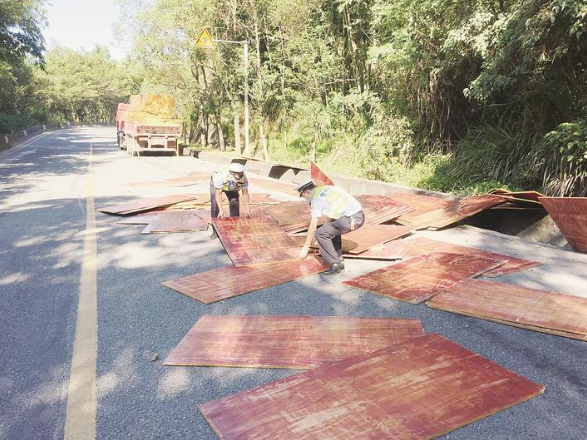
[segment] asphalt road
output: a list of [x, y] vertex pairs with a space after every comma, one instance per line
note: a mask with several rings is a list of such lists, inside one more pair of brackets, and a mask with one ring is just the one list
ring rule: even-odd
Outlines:
[[[103, 440], [138, 439], [216, 439], [196, 405], [297, 373], [291, 370], [270, 369], [165, 367], [161, 362], [201, 316], [233, 314], [325, 315], [420, 318], [427, 333], [436, 332], [546, 387], [545, 394], [439, 437], [457, 440], [531, 440], [544, 439], [587, 440], [587, 343], [506, 326], [396, 301], [341, 285], [340, 281], [386, 265], [378, 262], [348, 261], [346, 274], [330, 279], [313, 276], [207, 306], [161, 286], [161, 282], [231, 264], [219, 241], [210, 241], [207, 232], [161, 235], [140, 235], [142, 227], [117, 225], [114, 217], [96, 212], [97, 252], [97, 352], [96, 371], [97, 391], [96, 438]], [[76, 324], [86, 221], [87, 196], [92, 195], [97, 207], [132, 199], [169, 193], [206, 192], [205, 184], [184, 188], [129, 185], [138, 182], [185, 176], [192, 171], [211, 171], [212, 165], [187, 157], [130, 157], [116, 148], [114, 128], [90, 127], [56, 131], [0, 155], [0, 287], [2, 302], [0, 318], [0, 440], [64, 439], [69, 381]], [[556, 269], [574, 271], [573, 289], [587, 293], [585, 260], [578, 257], [576, 266]], [[88, 190], [87, 177], [91, 144], [93, 186]], [[542, 273], [527, 271], [526, 277]]]

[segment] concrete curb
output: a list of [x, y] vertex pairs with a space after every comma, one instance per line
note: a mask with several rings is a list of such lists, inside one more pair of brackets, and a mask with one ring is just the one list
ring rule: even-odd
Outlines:
[[63, 124], [48, 124], [32, 127], [13, 133], [6, 135], [0, 135], [0, 151], [4, 151], [14, 147], [31, 138], [43, 132], [64, 128], [69, 128], [74, 125], [70, 123], [65, 123]]

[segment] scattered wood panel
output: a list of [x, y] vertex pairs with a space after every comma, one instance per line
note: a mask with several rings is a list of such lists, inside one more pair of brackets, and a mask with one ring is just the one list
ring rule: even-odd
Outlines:
[[415, 207], [396, 201], [391, 196], [377, 195], [360, 195], [355, 197], [361, 204], [365, 217], [365, 222], [368, 224], [380, 224], [390, 221], [415, 210]]
[[[342, 235], [342, 250], [344, 254], [352, 250], [358, 246], [358, 243], [345, 239], [346, 235]], [[304, 246], [306, 240], [307, 234], [302, 235], [293, 235], [291, 236], [295, 243], [300, 247]], [[310, 251], [319, 249], [317, 243], [315, 240], [310, 244]]]
[[191, 211], [165, 211], [153, 218], [142, 232], [142, 234], [161, 233], [168, 233], [189, 232], [205, 230], [208, 228], [208, 223]]
[[116, 222], [116, 224], [131, 225], [148, 225], [150, 221], [151, 221], [159, 215], [161, 211], [153, 211], [148, 213], [135, 215], [127, 217], [122, 220]]
[[319, 317], [309, 316], [203, 316], [164, 361], [164, 365], [216, 366], [235, 367], [308, 369], [345, 359], [349, 357], [372, 352], [406, 340], [410, 338], [424, 335], [421, 321], [416, 319], [367, 318], [333, 316]]
[[196, 196], [192, 194], [182, 194], [178, 195], [171, 195], [157, 198], [145, 199], [139, 199], [119, 204], [107, 206], [103, 208], [97, 210], [104, 213], [123, 215], [127, 215], [152, 210], [154, 209], [172, 205], [177, 203], [196, 199]]
[[419, 229], [428, 228], [438, 229], [450, 225], [484, 210], [503, 203], [504, 201], [501, 197], [492, 195], [482, 195], [478, 196], [468, 196], [458, 201], [458, 203], [415, 216], [411, 221], [412, 225]]
[[304, 201], [288, 201], [273, 205], [265, 206], [260, 209], [262, 213], [269, 216], [275, 220], [284, 231], [292, 233], [298, 232], [303, 230], [307, 230], [310, 224], [311, 214], [310, 207], [308, 203]]
[[195, 299], [205, 304], [210, 304], [254, 291], [281, 284], [297, 279], [322, 272], [327, 269], [320, 260], [313, 257], [292, 262], [259, 265], [255, 266], [239, 267], [229, 266], [161, 283], [165, 286], [185, 295]]
[[314, 162], [310, 160], [310, 171], [311, 179], [316, 186], [330, 186], [334, 185], [331, 179], [324, 173], [320, 170]]
[[576, 250], [582, 252], [587, 252], [587, 197], [541, 197], [539, 199], [570, 245]]
[[387, 195], [397, 202], [414, 207], [415, 210], [403, 214], [397, 219], [394, 220], [401, 224], [410, 224], [416, 216], [441, 208], [457, 204], [459, 200], [452, 200], [429, 196], [419, 194], [399, 192], [394, 192]]
[[587, 298], [578, 297], [564, 294], [495, 282], [475, 280], [466, 280], [451, 287], [426, 303], [428, 306], [434, 308], [537, 331], [587, 341]]
[[[350, 259], [361, 259], [384, 260], [392, 260], [403, 259], [407, 254], [411, 245], [411, 240], [393, 240], [395, 241], [388, 242], [382, 245], [375, 246], [370, 248], [366, 251], [356, 255], [349, 253], [345, 253], [343, 257]], [[343, 241], [343, 252], [345, 252], [344, 245], [344, 238]]]
[[352, 254], [360, 254], [374, 246], [402, 237], [410, 233], [414, 229], [410, 226], [396, 225], [383, 225], [365, 224], [356, 230], [343, 235], [342, 237], [355, 243], [359, 246], [347, 251]]
[[343, 282], [344, 284], [414, 304], [420, 303], [429, 299], [449, 287], [464, 279], [478, 276], [505, 263], [506, 261], [445, 252], [434, 252], [415, 257]]
[[[500, 260], [507, 260], [504, 264], [492, 270], [483, 273], [483, 277], [496, 277], [517, 272], [542, 265], [542, 263], [534, 261], [522, 259], [507, 255], [482, 250], [478, 249], [420, 237], [417, 237], [413, 239], [407, 240], [411, 245], [406, 255], [409, 258], [436, 251], [449, 252], [458, 254], [475, 256], [484, 258]], [[406, 240], [389, 242], [388, 247], [392, 249], [396, 246], [402, 248], [401, 242]]]
[[290, 261], [299, 259], [299, 248], [289, 235], [285, 233], [273, 219], [267, 216], [256, 215], [251, 218], [238, 217], [226, 218], [213, 218], [212, 222], [225, 249], [236, 267], [267, 263], [274, 263], [282, 261]]
[[[375, 352], [354, 357], [200, 405], [200, 410], [220, 439], [227, 440], [326, 440], [358, 439], [367, 440], [394, 439], [412, 440], [431, 439], [544, 393], [545, 388], [436, 334], [429, 334]], [[504, 434], [507, 438], [507, 427], [503, 426]], [[493, 434], [488, 433], [485, 437], [490, 438]]]
[[248, 181], [256, 186], [272, 191], [275, 191], [299, 197], [299, 193], [295, 189], [296, 185], [285, 183], [275, 180], [269, 180], [252, 177], [248, 176]]

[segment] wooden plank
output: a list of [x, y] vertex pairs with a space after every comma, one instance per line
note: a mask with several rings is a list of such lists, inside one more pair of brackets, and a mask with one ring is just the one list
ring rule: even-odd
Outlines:
[[299, 260], [299, 248], [289, 235], [285, 233], [274, 220], [267, 216], [256, 215], [251, 218], [236, 217], [228, 218], [213, 218], [212, 222], [225, 249], [236, 267], [267, 263], [274, 263], [282, 261]]
[[587, 197], [540, 197], [539, 199], [568, 242], [575, 250], [587, 253]]
[[[431, 439], [493, 414], [543, 393], [544, 387], [498, 365], [436, 334], [429, 334], [375, 352], [354, 357], [200, 405], [200, 410], [220, 439], [227, 440], [348, 440], [353, 439], [370, 440], [393, 439], [412, 440]], [[507, 439], [507, 427], [503, 426], [503, 433], [486, 433], [485, 438], [499, 436]]]
[[428, 228], [438, 229], [450, 225], [484, 210], [505, 202], [501, 197], [492, 195], [481, 195], [479, 196], [469, 196], [460, 200], [455, 204], [444, 207], [422, 214], [416, 216], [412, 219], [411, 224], [419, 229]]
[[163, 285], [206, 304], [210, 304], [254, 291], [277, 285], [307, 276], [319, 273], [328, 268], [323, 266], [321, 260], [313, 257], [293, 262], [280, 263], [243, 267], [229, 266], [201, 273], [162, 283]]
[[299, 193], [295, 189], [296, 185], [291, 184], [278, 181], [274, 179], [264, 179], [248, 176], [249, 182], [254, 185], [262, 188], [267, 190], [279, 192], [290, 195], [294, 196], [299, 197]]
[[410, 224], [416, 216], [444, 207], [455, 205], [459, 200], [453, 200], [419, 194], [399, 192], [393, 192], [386, 195], [398, 202], [412, 207], [416, 209], [401, 215], [398, 219], [394, 220], [401, 224]]
[[504, 264], [492, 270], [483, 273], [483, 277], [496, 277], [517, 272], [542, 265], [542, 263], [518, 258], [508, 255], [486, 251], [475, 248], [453, 244], [421, 237], [417, 237], [412, 239], [391, 242], [386, 245], [392, 250], [395, 246], [402, 247], [401, 242], [408, 241], [411, 245], [406, 255], [407, 259], [420, 255], [436, 251], [456, 253], [458, 254], [475, 256], [484, 258], [502, 260], [507, 260]]
[[123, 215], [127, 215], [151, 210], [153, 209], [167, 206], [190, 200], [196, 199], [196, 195], [192, 194], [180, 194], [178, 195], [171, 195], [155, 198], [133, 200], [125, 203], [110, 205], [103, 208], [99, 208], [98, 211], [105, 213]]
[[309, 369], [345, 359], [352, 356], [372, 352], [406, 340], [410, 338], [425, 335], [420, 320], [412, 319], [368, 318], [332, 316], [321, 317], [307, 316], [203, 316], [164, 361], [164, 365], [218, 366], [235, 367]]
[[396, 225], [384, 225], [364, 224], [363, 226], [342, 236], [345, 239], [357, 243], [357, 247], [354, 248], [347, 251], [351, 254], [360, 254], [372, 247], [407, 235], [414, 229], [410, 226]]
[[324, 173], [320, 170], [314, 162], [310, 160], [310, 171], [311, 179], [316, 186], [333, 186], [334, 184], [330, 178]]
[[449, 287], [464, 279], [481, 275], [485, 272], [503, 264], [505, 260], [488, 259], [474, 256], [443, 252], [434, 252], [409, 259], [343, 282], [344, 284], [414, 304], [420, 303], [429, 299]]
[[[348, 253], [344, 254], [345, 259], [361, 259], [384, 260], [392, 260], [403, 259], [407, 254], [411, 245], [412, 240], [393, 240], [395, 241], [388, 242], [382, 245], [375, 246], [370, 248], [366, 251], [356, 255]], [[343, 241], [343, 252], [345, 251], [344, 246], [344, 238]]]
[[310, 207], [308, 203], [300, 200], [301, 201], [291, 201], [283, 202], [277, 205], [273, 205], [265, 206], [259, 209], [264, 215], [268, 215], [275, 220], [284, 231], [289, 232], [297, 232], [308, 229], [311, 216]]
[[578, 297], [559, 293], [488, 281], [472, 280], [464, 280], [441, 293], [426, 303], [429, 307], [512, 325], [548, 333], [554, 333], [576, 339], [587, 340], [587, 298]]
[[168, 233], [189, 232], [205, 230], [208, 228], [208, 223], [191, 211], [164, 211], [150, 221], [146, 228], [142, 232], [142, 234], [159, 233]]
[[399, 217], [415, 210], [415, 207], [394, 200], [392, 197], [383, 195], [359, 195], [355, 197], [358, 200], [362, 207], [365, 215], [365, 222], [368, 224], [381, 224], [398, 218]]

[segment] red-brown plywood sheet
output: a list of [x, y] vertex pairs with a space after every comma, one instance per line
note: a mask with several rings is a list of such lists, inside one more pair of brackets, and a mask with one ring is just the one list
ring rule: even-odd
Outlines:
[[437, 209], [454, 205], [459, 201], [455, 200], [452, 200], [418, 194], [399, 192], [394, 192], [386, 195], [397, 202], [401, 203], [405, 205], [411, 206], [416, 209], [401, 215], [398, 219], [394, 220], [401, 224], [408, 224], [417, 216]]
[[384, 225], [364, 224], [363, 226], [342, 236], [343, 238], [351, 241], [357, 243], [357, 247], [347, 251], [352, 254], [359, 254], [374, 246], [402, 237], [410, 233], [414, 229], [410, 226], [396, 225]]
[[314, 162], [310, 161], [310, 171], [311, 179], [316, 186], [331, 186], [335, 184], [332, 181], [328, 176], [320, 170]]
[[[465, 255], [469, 255], [492, 259], [507, 260], [504, 264], [492, 270], [483, 273], [483, 277], [496, 277], [517, 272], [542, 265], [542, 263], [534, 261], [522, 259], [507, 255], [482, 250], [475, 248], [463, 246], [421, 237], [418, 237], [413, 239], [407, 240], [411, 245], [406, 255], [409, 258], [428, 253], [438, 251], [455, 253]], [[390, 248], [401, 245], [399, 241], [387, 243]]]
[[313, 256], [304, 260], [282, 263], [266, 264], [254, 266], [240, 267], [229, 266], [201, 273], [162, 283], [163, 285], [205, 304], [209, 304], [258, 290], [284, 283], [307, 276], [316, 274], [326, 270], [321, 261]]
[[568, 242], [576, 251], [587, 252], [587, 197], [541, 197], [539, 199]]
[[415, 216], [411, 221], [411, 224], [419, 229], [426, 228], [433, 228], [437, 229], [447, 226], [491, 207], [505, 202], [501, 197], [492, 195], [481, 195], [479, 196], [469, 196], [462, 199], [457, 203]]
[[264, 206], [258, 209], [263, 214], [268, 215], [274, 219], [284, 231], [291, 232], [297, 232], [308, 229], [311, 217], [310, 207], [308, 203], [304, 201], [288, 201], [274, 205]]
[[153, 218], [142, 232], [143, 234], [158, 233], [166, 233], [189, 232], [202, 230], [206, 230], [208, 227], [208, 223], [191, 211], [166, 211]]
[[392, 197], [383, 195], [359, 195], [355, 197], [360, 203], [363, 209], [365, 216], [365, 222], [368, 224], [381, 224], [397, 218], [415, 210], [415, 207], [394, 200]]
[[421, 321], [416, 319], [369, 318], [334, 316], [319, 317], [311, 316], [203, 316], [164, 361], [165, 365], [219, 366], [238, 367], [309, 369], [345, 359], [352, 356], [372, 352], [406, 340], [410, 338], [424, 335]]
[[272, 179], [262, 179], [249, 176], [248, 177], [249, 182], [254, 185], [270, 191], [275, 191], [299, 197], [299, 193], [295, 189], [296, 185], [286, 183], [282, 182]]
[[426, 303], [430, 307], [489, 320], [548, 333], [553, 333], [581, 340], [587, 340], [587, 298], [578, 297], [559, 293], [488, 281], [474, 280], [466, 280], [449, 288]]
[[[353, 259], [390, 260], [403, 259], [407, 254], [411, 245], [411, 240], [396, 240], [379, 245], [370, 248], [366, 251], [356, 255], [348, 253], [343, 254], [345, 258]], [[345, 252], [344, 245], [344, 238], [343, 241], [343, 252]]]
[[504, 263], [504, 260], [498, 260], [444, 252], [434, 252], [409, 259], [343, 282], [344, 284], [414, 304], [420, 303], [429, 299], [449, 287], [466, 278], [478, 276]]
[[125, 215], [147, 211], [157, 208], [171, 205], [186, 201], [195, 199], [197, 195], [191, 194], [181, 194], [177, 195], [171, 195], [157, 198], [143, 199], [139, 199], [119, 204], [106, 206], [97, 210], [104, 213]]
[[236, 267], [295, 260], [299, 259], [299, 248], [290, 236], [286, 234], [274, 220], [268, 216], [255, 215], [250, 218], [241, 217], [223, 218], [213, 218], [212, 223], [217, 232], [220, 239], [233, 263]]
[[[375, 352], [354, 357], [200, 405], [200, 410], [221, 440], [349, 440], [353, 439], [370, 440], [394, 439], [411, 440], [431, 439], [544, 393], [544, 386], [535, 383], [436, 334], [429, 334]], [[503, 426], [502, 437], [507, 438], [507, 426]], [[498, 434], [487, 432], [484, 437], [491, 438]]]

